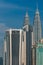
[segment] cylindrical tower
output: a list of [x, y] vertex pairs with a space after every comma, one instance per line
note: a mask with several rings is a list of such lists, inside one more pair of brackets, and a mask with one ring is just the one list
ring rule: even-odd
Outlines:
[[36, 65], [36, 45], [33, 45], [32, 48], [32, 65]]

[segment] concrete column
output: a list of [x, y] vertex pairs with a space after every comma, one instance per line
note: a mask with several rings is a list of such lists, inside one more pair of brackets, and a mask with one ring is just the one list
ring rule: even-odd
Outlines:
[[20, 40], [19, 47], [19, 65], [22, 65], [22, 30], [20, 30], [20, 38], [19, 42]]
[[12, 65], [12, 40], [11, 33], [12, 35], [12, 30], [10, 28], [10, 65]]

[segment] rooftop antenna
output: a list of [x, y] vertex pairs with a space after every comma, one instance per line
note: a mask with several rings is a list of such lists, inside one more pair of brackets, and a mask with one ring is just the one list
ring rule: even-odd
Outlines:
[[37, 5], [37, 12], [38, 10], [38, 1], [36, 7]]
[[36, 14], [39, 14], [38, 5], [38, 1], [36, 5], [37, 6], [36, 10]]
[[26, 16], [24, 17], [28, 17], [28, 8], [26, 8]]

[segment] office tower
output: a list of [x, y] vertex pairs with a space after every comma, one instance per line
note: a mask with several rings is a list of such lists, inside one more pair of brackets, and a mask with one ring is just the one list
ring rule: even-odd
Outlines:
[[34, 35], [32, 31], [32, 49], [31, 47], [32, 51], [31, 54], [32, 52], [32, 59], [31, 57], [32, 61], [32, 65], [36, 65], [36, 43], [34, 43], [34, 40], [33, 35]]
[[34, 42], [40, 42], [38, 41], [42, 38], [41, 33], [42, 35], [41, 24], [39, 11], [37, 6], [37, 8], [35, 14], [33, 26], [34, 38]]
[[36, 65], [43, 65], [43, 43], [37, 43], [36, 50]]
[[6, 47], [7, 51], [6, 56], [6, 65], [22, 65], [22, 59], [21, 61], [22, 57], [22, 54], [21, 56], [22, 52], [22, 46], [21, 48], [22, 44], [22, 30], [20, 29], [10, 29], [6, 31], [6, 36], [5, 34], [6, 38]]
[[36, 45], [33, 44], [32, 47], [32, 65], [36, 65]]
[[23, 39], [22, 44], [22, 65], [31, 65], [31, 53], [32, 41], [32, 27], [33, 26], [29, 25], [29, 18], [28, 13], [27, 11], [24, 19], [24, 20], [23, 33], [22, 32], [23, 37], [22, 35]]

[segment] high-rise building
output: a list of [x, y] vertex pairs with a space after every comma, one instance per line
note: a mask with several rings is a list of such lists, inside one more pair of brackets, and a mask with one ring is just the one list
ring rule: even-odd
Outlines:
[[36, 65], [36, 45], [33, 44], [32, 47], [32, 65]]
[[[42, 33], [41, 24], [39, 11], [37, 6], [37, 8], [35, 14], [33, 26], [33, 38], [32, 51], [32, 65], [38, 65], [39, 62], [38, 61], [36, 62], [38, 54], [37, 53], [36, 55], [37, 51], [36, 49], [38, 44], [37, 43], [38, 41], [39, 43], [42, 37], [41, 35]], [[37, 44], [37, 45], [36, 46], [36, 44]], [[38, 60], [39, 60], [39, 59], [38, 58]], [[38, 62], [38, 63], [37, 64], [37, 62]]]
[[[43, 44], [40, 40], [39, 42], [34, 44], [32, 47], [32, 65], [43, 65]], [[36, 44], [36, 45], [35, 46], [35, 44]]]
[[36, 65], [43, 65], [43, 43], [37, 43], [36, 50]]
[[31, 51], [32, 43], [32, 26], [29, 25], [29, 17], [27, 11], [26, 14], [24, 22], [23, 31], [23, 35], [22, 33], [23, 37], [22, 35], [23, 39], [22, 44], [22, 65], [31, 65], [31, 55], [32, 57], [31, 53], [32, 49]]
[[34, 38], [34, 42], [38, 42], [42, 37], [41, 33], [42, 34], [41, 24], [39, 11], [37, 6], [37, 8], [35, 14], [34, 20], [33, 27]]
[[7, 52], [6, 53], [6, 64], [4, 65], [22, 65], [22, 54], [21, 56], [22, 52], [22, 29], [10, 29], [6, 31], [6, 36], [5, 34], [6, 40], [6, 48]]

